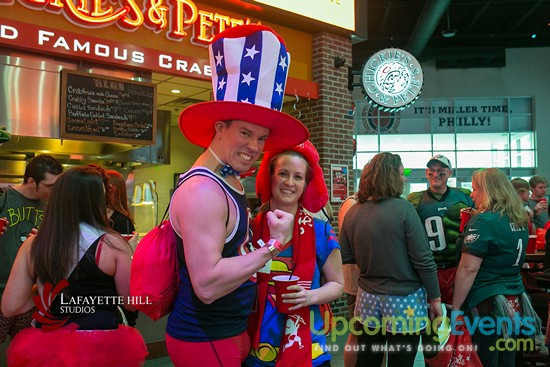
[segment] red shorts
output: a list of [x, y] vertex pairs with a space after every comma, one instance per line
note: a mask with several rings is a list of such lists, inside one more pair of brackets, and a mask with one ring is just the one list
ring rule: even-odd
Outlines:
[[202, 342], [190, 342], [178, 340], [166, 334], [166, 344], [170, 358], [175, 367], [201, 367], [205, 366], [214, 367], [240, 367], [242, 362], [248, 356], [250, 349], [250, 339], [246, 331], [238, 335], [230, 338], [218, 340]]

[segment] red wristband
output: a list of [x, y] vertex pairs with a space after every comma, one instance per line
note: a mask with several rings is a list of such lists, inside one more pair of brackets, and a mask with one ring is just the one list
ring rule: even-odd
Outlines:
[[274, 239], [270, 239], [267, 243], [268, 246], [273, 246], [280, 252], [282, 252], [284, 248], [283, 246], [278, 240]]

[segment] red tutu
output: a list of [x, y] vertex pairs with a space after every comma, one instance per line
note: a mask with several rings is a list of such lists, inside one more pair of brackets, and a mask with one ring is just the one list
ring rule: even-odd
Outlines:
[[7, 353], [9, 367], [51, 367], [55, 366], [68, 367], [136, 367], [144, 365], [145, 358], [148, 353], [142, 336], [137, 330], [131, 327], [121, 325], [118, 329], [110, 330], [75, 330], [74, 325], [69, 325], [54, 331], [46, 332], [36, 328], [29, 328], [18, 333], [9, 346]]

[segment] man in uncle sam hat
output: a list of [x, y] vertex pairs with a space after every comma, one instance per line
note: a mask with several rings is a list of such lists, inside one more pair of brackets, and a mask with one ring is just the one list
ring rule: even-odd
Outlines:
[[169, 355], [176, 366], [214, 366], [239, 367], [249, 351], [250, 343], [246, 330], [248, 317], [256, 302], [255, 273], [285, 247], [292, 235], [293, 215], [277, 210], [269, 213], [270, 241], [258, 250], [250, 252], [251, 239], [247, 199], [239, 178], [240, 172], [248, 172], [263, 150], [282, 149], [302, 143], [310, 136], [307, 130], [297, 119], [281, 112], [290, 58], [282, 38], [271, 29], [260, 25], [243, 25], [228, 29], [215, 37], [209, 48], [213, 87], [215, 100], [196, 104], [185, 109], [179, 116], [180, 129], [189, 141], [206, 149], [195, 162], [190, 170], [180, 177], [181, 184], [174, 194], [170, 208], [170, 218], [176, 234], [182, 239], [184, 260], [181, 265], [179, 294], [168, 320], [166, 341]]

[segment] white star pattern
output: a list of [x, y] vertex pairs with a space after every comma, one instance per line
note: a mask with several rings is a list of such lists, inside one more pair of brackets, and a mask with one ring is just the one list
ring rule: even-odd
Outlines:
[[[418, 331], [426, 327], [427, 324], [425, 320], [417, 320], [416, 318], [428, 317], [426, 307], [417, 307], [424, 302], [425, 296], [425, 290], [420, 289], [407, 296], [391, 296], [377, 295], [362, 291], [358, 293], [357, 298], [356, 316], [365, 320], [370, 317], [374, 317], [381, 322], [381, 317], [387, 317], [385, 326], [387, 331], [393, 330], [397, 330], [397, 332]], [[403, 311], [407, 320], [415, 320], [412, 324], [399, 319], [403, 316]], [[374, 327], [377, 325], [373, 320], [368, 322], [369, 327]]]
[[283, 71], [284, 71], [287, 66], [288, 66], [286, 62], [286, 57], [281, 56], [281, 59], [278, 65], [282, 67]]
[[246, 103], [252, 103], [248, 101], [248, 98], [241, 100], [241, 102]]
[[224, 56], [222, 55], [221, 54], [219, 50], [218, 49], [218, 53], [215, 57], [216, 61], [216, 66], [222, 65], [221, 64], [221, 63], [223, 59]]
[[276, 87], [275, 92], [278, 92], [279, 94], [280, 96], [282, 92], [283, 94], [282, 83], [276, 83]]
[[218, 86], [218, 90], [219, 90], [223, 89], [226, 83], [225, 79], [223, 79], [219, 81]]
[[246, 57], [250, 57], [253, 61], [255, 54], [260, 53], [261, 52], [256, 50], [256, 45], [252, 45], [254, 46], [251, 48], [246, 48], [247, 53], [243, 56]]
[[242, 79], [241, 83], [245, 83], [249, 86], [250, 86], [250, 82], [256, 80], [256, 79], [251, 76], [251, 72], [247, 73], [249, 74], [242, 74], [243, 80]]

